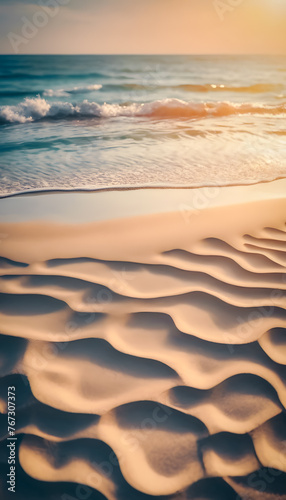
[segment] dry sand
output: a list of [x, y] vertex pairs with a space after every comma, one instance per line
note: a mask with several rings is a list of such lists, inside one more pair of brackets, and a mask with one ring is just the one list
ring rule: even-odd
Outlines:
[[[7, 385], [16, 385], [18, 398], [17, 419], [19, 466], [16, 500], [82, 500], [104, 498], [111, 500], [143, 500], [152, 496], [182, 500], [286, 499], [286, 402], [285, 379], [286, 347], [286, 182], [282, 180], [262, 185], [203, 190], [143, 191], [134, 192], [24, 196], [0, 201], [2, 212], [0, 227], [1, 239], [0, 369], [1, 467], [6, 474]], [[2, 498], [7, 499], [5, 476], [2, 472]]]

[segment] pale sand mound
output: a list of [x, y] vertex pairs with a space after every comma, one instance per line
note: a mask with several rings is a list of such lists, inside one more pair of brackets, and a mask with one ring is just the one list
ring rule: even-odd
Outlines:
[[[76, 223], [72, 216], [65, 222], [20, 219], [0, 224], [1, 243], [0, 274], [0, 349], [1, 499], [6, 499], [7, 386], [17, 387], [17, 425], [19, 458], [17, 500], [103, 500], [146, 500], [151, 498], [185, 500], [270, 500], [286, 498], [285, 346], [286, 318], [286, 199], [281, 194], [281, 183], [260, 187], [223, 189], [215, 201], [211, 198], [205, 210], [171, 204], [172, 211], [160, 210], [134, 217]], [[40, 196], [29, 199], [32, 206], [42, 202]], [[112, 193], [106, 193], [106, 204], [112, 200]], [[98, 194], [89, 195], [89, 206]], [[75, 195], [63, 195], [62, 200], [68, 200]], [[275, 196], [275, 186], [279, 186], [279, 196]]]

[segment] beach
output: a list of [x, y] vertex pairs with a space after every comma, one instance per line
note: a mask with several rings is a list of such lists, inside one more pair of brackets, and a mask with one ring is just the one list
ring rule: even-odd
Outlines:
[[98, 499], [119, 500], [169, 499], [222, 500], [286, 499], [285, 409], [286, 247], [286, 179], [245, 186], [219, 186], [184, 189], [133, 189], [90, 192], [54, 192], [30, 193], [0, 199], [1, 274], [0, 279], [1, 364], [0, 397], [1, 441], [1, 499], [11, 498], [6, 488], [7, 438], [7, 387], [14, 387], [16, 395], [16, 456], [18, 481], [21, 485], [13, 496], [17, 500], [69, 500]]
[[0, 165], [0, 195], [39, 190], [84, 190], [154, 187], [191, 187], [245, 185], [286, 177], [285, 122], [286, 105], [285, 56], [219, 55], [195, 55], [26, 55], [0, 56], [0, 151], [2, 159]]
[[286, 500], [286, 71], [286, 0], [0, 0], [0, 500]]

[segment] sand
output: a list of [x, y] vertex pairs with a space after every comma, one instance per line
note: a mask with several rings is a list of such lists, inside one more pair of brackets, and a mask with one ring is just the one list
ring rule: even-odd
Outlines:
[[2, 499], [10, 498], [5, 490], [7, 385], [15, 385], [17, 390], [18, 486], [14, 499], [76, 500], [99, 498], [118, 500], [160, 498], [209, 500], [216, 499], [286, 499], [285, 409], [286, 319], [286, 181], [281, 180], [256, 186], [184, 190], [145, 190], [120, 192], [25, 195], [1, 200], [0, 353], [0, 382]]

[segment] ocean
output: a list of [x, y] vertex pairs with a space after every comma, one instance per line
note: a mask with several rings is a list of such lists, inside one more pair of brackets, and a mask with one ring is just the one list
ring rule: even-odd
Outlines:
[[286, 176], [286, 56], [134, 56], [99, 56], [9, 55], [0, 57], [0, 165], [1, 195], [27, 191], [58, 189], [98, 189], [112, 187], [159, 186], [187, 187], [217, 185], [250, 184]]

